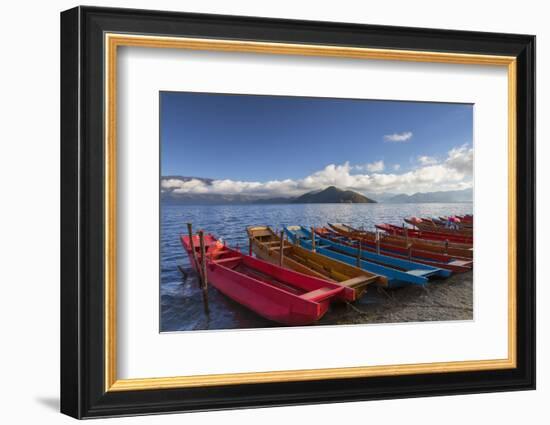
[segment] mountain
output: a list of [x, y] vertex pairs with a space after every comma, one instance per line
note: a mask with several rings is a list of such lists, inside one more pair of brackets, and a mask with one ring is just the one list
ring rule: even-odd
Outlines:
[[294, 198], [290, 197], [279, 197], [275, 198], [256, 198], [250, 203], [257, 204], [287, 204], [292, 203]]
[[193, 180], [197, 180], [206, 183], [207, 185], [211, 185], [214, 180], [215, 179], [190, 176], [170, 175], [166, 176], [162, 176], [161, 181], [174, 180], [178, 180], [183, 182], [187, 182]]
[[324, 189], [312, 191], [298, 197], [286, 196], [267, 198], [265, 196], [238, 194], [226, 194], [183, 192], [178, 192], [178, 182], [188, 182], [195, 180], [202, 182], [207, 186], [212, 186], [213, 179], [173, 175], [161, 177], [161, 198], [162, 202], [174, 204], [198, 205], [243, 204], [279, 204], [302, 203], [370, 203], [377, 202], [369, 198], [356, 192], [343, 190], [331, 186]]
[[294, 199], [291, 203], [375, 203], [377, 202], [363, 195], [353, 191], [340, 189], [333, 186], [329, 186], [323, 190], [317, 191], [309, 192]]
[[438, 203], [473, 202], [473, 189], [469, 189], [449, 191], [438, 191], [423, 193], [418, 192], [412, 195], [391, 193], [363, 194], [353, 191], [340, 189], [334, 186], [330, 186], [323, 189], [311, 191], [298, 197], [286, 196], [281, 196], [273, 198], [267, 198], [263, 196], [243, 194], [217, 194], [213, 193], [177, 192], [178, 182], [188, 182], [194, 180], [202, 182], [207, 186], [211, 186], [214, 179], [197, 177], [173, 175], [161, 177], [161, 200], [166, 203], [210, 205], [221, 204], [279, 204], [302, 203], [374, 203], [378, 202], [389, 203]]
[[469, 202], [473, 202], [473, 189], [469, 188], [470, 189], [447, 191], [441, 191], [422, 193], [419, 192], [412, 195], [400, 194], [387, 199], [385, 202], [392, 203], [446, 203]]
[[290, 203], [291, 199], [287, 199], [283, 202], [277, 199], [260, 199], [256, 196], [242, 195], [202, 194], [203, 193], [176, 193], [172, 191], [166, 191], [161, 193], [161, 198], [162, 202], [170, 204], [201, 205], [214, 205], [237, 204], [284, 203]]

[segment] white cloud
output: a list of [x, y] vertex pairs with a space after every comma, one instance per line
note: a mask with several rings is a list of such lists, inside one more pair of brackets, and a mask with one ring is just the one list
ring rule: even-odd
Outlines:
[[433, 165], [438, 163], [436, 162], [438, 162], [436, 158], [428, 156], [419, 156], [417, 159], [420, 164], [423, 165]]
[[369, 164], [367, 164], [367, 170], [371, 172], [378, 172], [383, 171], [385, 167], [383, 159]]
[[389, 134], [388, 135], [384, 135], [384, 140], [387, 142], [406, 142], [412, 138], [413, 137], [413, 133], [409, 131], [406, 132]]
[[[214, 180], [210, 183], [195, 179], [184, 181], [177, 179], [164, 179], [161, 183], [162, 190], [172, 191], [176, 193], [194, 193], [201, 194], [206, 193], [231, 195], [238, 194], [255, 195], [264, 197], [285, 196], [296, 196], [312, 190], [321, 189], [331, 185], [344, 189], [349, 189], [361, 192], [376, 193], [386, 192], [403, 193], [410, 193], [431, 191], [464, 189], [472, 186], [473, 149], [466, 144], [449, 151], [446, 159], [440, 163], [423, 165], [413, 170], [400, 174], [395, 173], [400, 169], [398, 163], [393, 166], [394, 172], [388, 173], [382, 173], [384, 166], [383, 160], [361, 166], [351, 166], [349, 162], [342, 164], [329, 164], [324, 168], [302, 179], [294, 180], [290, 179], [261, 182], [253, 182], [229, 180]], [[366, 173], [352, 173], [352, 170], [367, 169]], [[372, 170], [367, 170], [370, 165]]]
[[176, 193], [208, 193], [208, 188], [204, 182], [200, 180], [196, 179], [192, 179], [188, 181], [184, 181], [177, 179], [163, 179], [161, 183], [162, 189], [172, 189]]
[[473, 172], [473, 149], [467, 143], [457, 148], [454, 148], [448, 152], [448, 157], [445, 162], [446, 166], [464, 174], [471, 176]]
[[379, 160], [374, 162], [356, 166], [352, 168], [360, 171], [379, 172], [384, 170], [385, 169], [385, 165], [383, 160]]

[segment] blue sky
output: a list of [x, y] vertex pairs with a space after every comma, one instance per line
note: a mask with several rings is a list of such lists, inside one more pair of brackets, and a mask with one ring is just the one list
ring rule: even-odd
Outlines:
[[[452, 189], [466, 187], [471, 184], [472, 139], [473, 121], [473, 106], [464, 104], [357, 100], [344, 99], [240, 95], [174, 92], [162, 92], [160, 96], [161, 106], [160, 129], [161, 133], [161, 174], [204, 177], [233, 182], [263, 183], [292, 180], [299, 185], [292, 189], [296, 192], [304, 191], [316, 183], [305, 180], [325, 170], [318, 183], [323, 185], [333, 178], [335, 183], [364, 192], [395, 191], [412, 192], [416, 186], [420, 189]], [[427, 175], [413, 176], [427, 167], [425, 174], [433, 175], [431, 185], [426, 183]], [[255, 187], [242, 185], [238, 190], [253, 191]], [[447, 167], [449, 176], [433, 167]], [[460, 162], [457, 167], [449, 167], [455, 161]]]

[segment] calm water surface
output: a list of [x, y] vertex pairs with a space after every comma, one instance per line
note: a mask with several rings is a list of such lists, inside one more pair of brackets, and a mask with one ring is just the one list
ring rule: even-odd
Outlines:
[[[226, 241], [229, 246], [240, 247], [243, 251], [247, 251], [246, 227], [250, 225], [269, 225], [276, 230], [288, 225], [322, 226], [329, 222], [342, 222], [367, 229], [374, 229], [375, 224], [384, 222], [401, 225], [403, 217], [416, 216], [436, 216], [471, 214], [473, 210], [473, 203], [381, 204], [310, 204], [280, 205], [240, 205], [198, 206], [161, 204], [161, 282], [160, 286], [161, 306], [161, 331], [181, 331], [215, 329], [255, 328], [276, 326], [229, 299], [212, 287], [209, 288], [210, 315], [207, 317], [204, 312], [199, 284], [191, 268], [189, 260], [180, 243], [179, 235], [187, 232], [186, 223], [192, 222], [195, 230], [202, 229]], [[365, 303], [376, 302], [376, 291], [370, 291], [360, 302]], [[178, 269], [178, 265], [189, 273], [185, 279]]]

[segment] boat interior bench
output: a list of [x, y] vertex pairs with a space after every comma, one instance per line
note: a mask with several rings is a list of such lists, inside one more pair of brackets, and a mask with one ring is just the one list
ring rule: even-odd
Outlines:
[[219, 264], [220, 263], [225, 263], [234, 261], [242, 259], [243, 258], [239, 256], [235, 256], [235, 257], [224, 258], [222, 259], [214, 260], [214, 262]]
[[369, 283], [374, 281], [378, 278], [375, 276], [370, 277], [368, 276], [359, 276], [340, 282], [341, 285], [349, 287], [353, 287], [356, 285]]
[[[268, 248], [269, 251], [279, 251], [281, 247], [277, 246], [275, 247]], [[289, 250], [293, 248], [292, 246], [288, 246], [288, 245], [283, 247], [283, 252]]]
[[253, 230], [253, 236], [257, 238], [260, 237], [273, 236], [273, 233], [270, 231], [266, 229], [265, 230], [261, 229], [263, 230]]
[[324, 287], [305, 293], [301, 296], [302, 298], [310, 300], [318, 298], [323, 295], [329, 295], [329, 293], [331, 293], [338, 292], [342, 290], [341, 288], [337, 288]]

